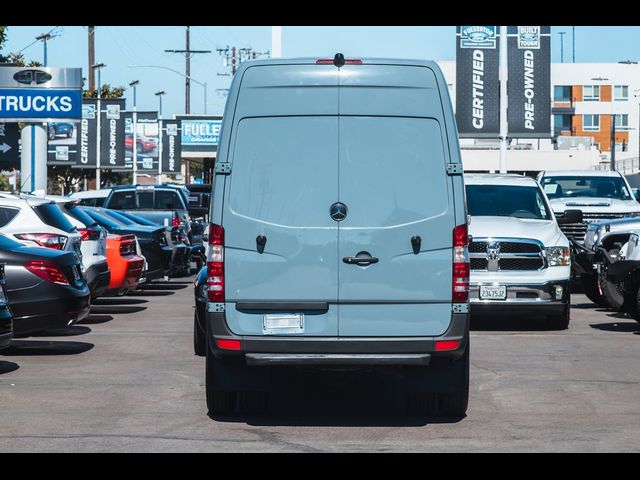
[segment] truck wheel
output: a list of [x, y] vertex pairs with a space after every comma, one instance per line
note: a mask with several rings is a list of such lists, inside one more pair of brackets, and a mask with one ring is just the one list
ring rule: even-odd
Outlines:
[[624, 303], [624, 298], [623, 293], [619, 285], [612, 282], [607, 279], [606, 270], [599, 273], [597, 277], [599, 290], [602, 294], [602, 296], [608, 307], [617, 311], [621, 309]]
[[252, 415], [265, 413], [268, 408], [268, 392], [260, 391], [243, 391], [238, 393], [240, 411], [244, 414]]
[[599, 306], [603, 307], [607, 307], [606, 302], [599, 290], [599, 288], [596, 274], [581, 274], [580, 279], [583, 290], [586, 296], [594, 303]]
[[461, 391], [447, 392], [442, 392], [438, 393], [438, 404], [439, 414], [452, 417], [465, 417], [467, 408], [468, 408], [469, 386], [469, 357], [470, 345], [467, 343], [466, 351], [461, 359], [456, 362], [463, 362], [464, 371], [463, 371], [465, 387]]
[[195, 355], [202, 357], [206, 356], [206, 335], [200, 326], [198, 321], [197, 312], [194, 311], [194, 333], [193, 337], [194, 341], [194, 351]]
[[433, 392], [406, 392], [406, 409], [408, 413], [421, 416], [434, 416], [437, 412], [437, 395]]
[[213, 363], [217, 361], [211, 354], [208, 347], [206, 349], [206, 401], [209, 415], [217, 415], [232, 414], [235, 410], [237, 399], [237, 392], [233, 391], [221, 391], [214, 389], [213, 368]]
[[565, 308], [561, 313], [557, 314], [550, 315], [547, 317], [547, 321], [550, 328], [554, 330], [565, 330], [569, 327], [570, 319], [570, 306], [568, 303]]

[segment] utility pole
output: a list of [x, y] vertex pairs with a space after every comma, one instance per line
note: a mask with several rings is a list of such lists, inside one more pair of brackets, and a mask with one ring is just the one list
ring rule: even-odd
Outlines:
[[45, 33], [47, 34], [42, 34], [36, 37], [36, 40], [43, 41], [44, 51], [43, 66], [46, 67], [48, 66], [47, 42], [47, 41], [54, 37], [49, 33]]
[[[211, 50], [192, 50], [190, 47], [190, 27], [186, 25], [186, 48], [183, 50], [165, 50], [165, 52], [172, 53], [179, 53], [184, 54], [185, 58], [185, 113], [188, 114], [190, 113], [190, 82], [191, 78], [190, 71], [190, 59], [193, 54], [203, 53], [211, 53]], [[206, 104], [206, 97], [205, 102]]]
[[95, 63], [95, 44], [94, 40], [95, 36], [95, 26], [88, 26], [88, 49], [89, 81], [89, 85], [88, 87], [89, 91], [93, 91], [95, 88], [95, 73], [92, 67]]
[[132, 148], [133, 170], [133, 184], [136, 185], [137, 183], [137, 105], [136, 86], [140, 83], [138, 79], [133, 81], [128, 84], [133, 88], [133, 129]]
[[616, 115], [612, 113], [611, 118], [612, 126], [611, 124], [610, 145], [611, 152], [610, 159], [610, 168], [611, 172], [616, 170], [616, 162], [615, 158], [616, 148], [615, 150], [616, 144], [615, 135], [616, 119]]
[[564, 63], [564, 35], [567, 33], [565, 32], [558, 32], [558, 33], [560, 36], [561, 57], [561, 63]]
[[[246, 48], [231, 47], [227, 45], [225, 48], [221, 48], [215, 49], [224, 60], [224, 67], [231, 67], [231, 76], [235, 75], [239, 64], [247, 60], [254, 60], [258, 57], [264, 55], [269, 55], [270, 51], [263, 52], [259, 52], [250, 47]], [[230, 74], [217, 74], [227, 76]]]
[[572, 63], [575, 63], [575, 26], [572, 26]]
[[500, 117], [499, 121], [500, 137], [500, 174], [507, 173], [508, 128], [507, 118], [508, 100], [508, 91], [507, 87], [508, 75], [508, 54], [507, 49], [508, 45], [507, 34], [507, 26], [500, 26], [499, 76], [500, 84]]

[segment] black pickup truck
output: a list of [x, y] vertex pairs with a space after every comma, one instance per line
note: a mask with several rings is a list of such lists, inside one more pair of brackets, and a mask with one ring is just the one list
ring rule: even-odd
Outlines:
[[191, 247], [191, 257], [200, 267], [204, 258], [203, 236], [207, 224], [202, 220], [192, 218], [189, 206], [189, 192], [186, 187], [179, 185], [159, 184], [161, 185], [132, 185], [113, 187], [109, 195], [105, 200], [104, 207], [129, 212], [162, 226], [181, 226], [187, 234]]

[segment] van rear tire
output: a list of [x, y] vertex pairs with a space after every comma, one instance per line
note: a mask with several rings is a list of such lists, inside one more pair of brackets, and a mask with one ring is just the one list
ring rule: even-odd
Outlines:
[[234, 413], [237, 402], [237, 392], [233, 391], [222, 391], [214, 389], [214, 381], [213, 374], [214, 368], [213, 364], [217, 361], [211, 353], [208, 347], [206, 349], [206, 399], [208, 412], [210, 416], [219, 415], [226, 415]]
[[463, 362], [464, 387], [462, 390], [451, 392], [442, 392], [438, 393], [438, 410], [440, 415], [451, 417], [461, 418], [465, 416], [468, 407], [469, 391], [469, 367], [470, 363], [469, 358], [470, 348], [470, 344], [467, 343], [466, 349], [462, 358], [456, 362]]

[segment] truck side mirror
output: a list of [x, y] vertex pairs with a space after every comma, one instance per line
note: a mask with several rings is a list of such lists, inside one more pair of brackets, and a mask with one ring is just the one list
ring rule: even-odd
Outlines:
[[575, 210], [565, 210], [562, 216], [558, 218], [558, 223], [563, 224], [568, 224], [583, 223], [583, 214], [581, 210], [573, 209]]

